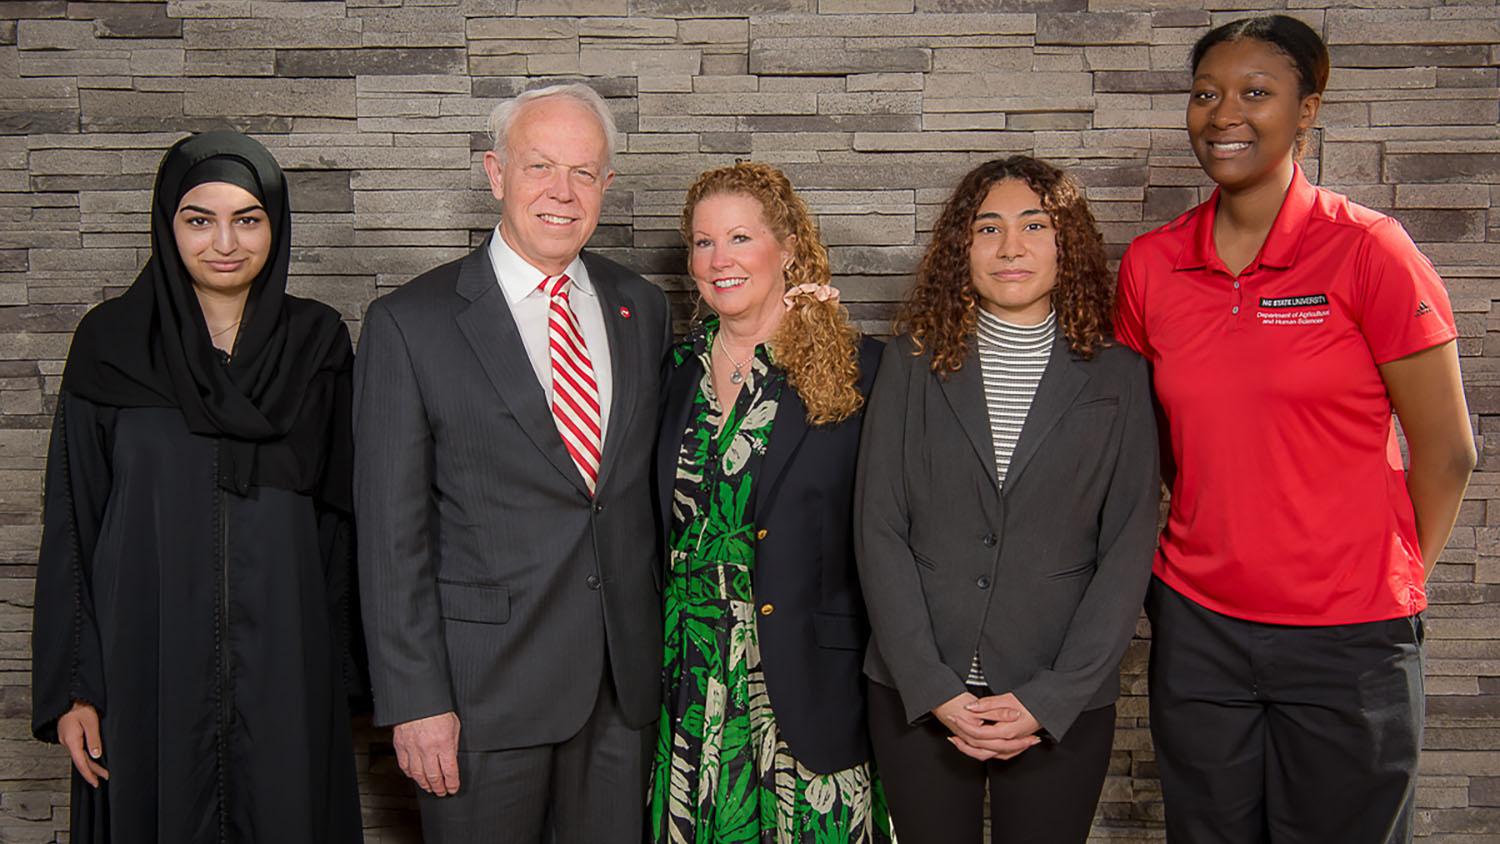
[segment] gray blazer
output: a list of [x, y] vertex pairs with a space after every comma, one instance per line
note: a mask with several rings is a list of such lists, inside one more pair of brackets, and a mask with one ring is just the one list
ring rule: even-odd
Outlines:
[[962, 368], [943, 379], [932, 373], [930, 352], [915, 356], [908, 336], [887, 344], [865, 418], [856, 491], [855, 553], [874, 633], [864, 669], [871, 679], [898, 690], [911, 722], [962, 692], [976, 645], [987, 682], [996, 693], [1013, 692], [1052, 737], [1060, 741], [1080, 712], [1109, 704], [1118, 696], [1118, 666], [1140, 612], [1155, 546], [1159, 492], [1158, 446], [1146, 363], [1136, 352], [1117, 344], [1102, 349], [1089, 361], [1076, 357], [1059, 334], [1010, 462], [1003, 492], [998, 489], [981, 371], [974, 343]]
[[365, 317], [355, 369], [355, 490], [360, 584], [377, 724], [392, 724], [453, 710], [461, 717], [461, 749], [484, 750], [559, 742], [586, 723], [607, 665], [627, 721], [639, 728], [658, 716], [662, 646], [659, 573], [660, 545], [650, 490], [651, 457], [659, 418], [659, 368], [670, 337], [667, 303], [660, 289], [617, 264], [587, 253], [582, 255], [603, 307], [613, 374], [613, 395], [596, 495], [592, 500], [559, 435], [484, 246], [461, 259], [434, 269], [371, 304]]

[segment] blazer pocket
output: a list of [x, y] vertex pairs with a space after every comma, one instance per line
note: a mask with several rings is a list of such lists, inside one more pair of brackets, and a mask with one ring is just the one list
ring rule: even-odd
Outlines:
[[1089, 408], [1112, 407], [1118, 406], [1120, 397], [1112, 395], [1107, 395], [1094, 398], [1072, 405], [1068, 410], [1071, 411]]
[[852, 615], [818, 612], [813, 617], [815, 638], [818, 646], [826, 648], [853, 650], [861, 650], [865, 647], [867, 636], [858, 617]]
[[437, 583], [441, 616], [448, 620], [493, 624], [507, 623], [510, 616], [509, 589], [505, 586], [485, 584], [463, 583], [439, 579]]
[[914, 561], [918, 566], [934, 571], [938, 568], [936, 562], [929, 557], [911, 548], [911, 554]]

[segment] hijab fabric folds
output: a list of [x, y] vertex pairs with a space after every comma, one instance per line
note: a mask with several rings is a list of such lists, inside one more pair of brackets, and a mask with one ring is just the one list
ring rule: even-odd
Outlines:
[[[327, 505], [349, 511], [351, 450], [346, 402], [335, 398], [348, 388], [352, 360], [344, 326], [333, 308], [285, 293], [290, 257], [290, 211], [284, 174], [270, 153], [258, 142], [235, 131], [218, 130], [187, 137], [169, 148], [159, 167], [151, 207], [151, 256], [127, 292], [89, 311], [75, 333], [62, 388], [98, 404], [119, 407], [177, 407], [193, 433], [218, 438], [219, 487], [244, 496], [254, 484], [313, 494]], [[193, 285], [176, 246], [172, 221], [182, 196], [195, 185], [219, 180], [244, 187], [262, 201], [272, 230], [272, 251], [249, 291], [233, 351], [227, 361], [213, 345]]]

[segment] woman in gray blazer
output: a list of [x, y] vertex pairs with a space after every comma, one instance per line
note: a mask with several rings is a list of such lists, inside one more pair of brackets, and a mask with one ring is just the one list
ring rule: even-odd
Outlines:
[[1159, 480], [1157, 440], [1145, 362], [1112, 339], [1112, 286], [1100, 236], [1079, 184], [1059, 169], [1024, 155], [983, 163], [966, 176], [946, 204], [897, 327], [899, 335], [885, 350], [865, 418], [856, 495], [856, 554], [874, 637], [866, 658], [871, 738], [901, 842], [979, 842], [988, 783], [994, 842], [1085, 842], [1111, 753], [1119, 663], [1139, 616], [1156, 539]]

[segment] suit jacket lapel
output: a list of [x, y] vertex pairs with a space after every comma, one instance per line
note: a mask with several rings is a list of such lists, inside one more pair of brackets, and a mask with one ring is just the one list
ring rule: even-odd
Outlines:
[[471, 303], [455, 317], [460, 330], [472, 348], [493, 387], [510, 409], [522, 430], [556, 469], [586, 493], [587, 489], [582, 476], [558, 433], [552, 413], [522, 341], [513, 316], [488, 258], [487, 241], [461, 263], [456, 291]]
[[937, 378], [940, 388], [992, 482], [996, 482], [995, 459], [990, 425], [984, 394], [982, 372], [977, 350], [977, 340], [973, 340], [961, 368], [944, 378]]
[[1007, 471], [1006, 492], [1011, 488], [1015, 479], [1019, 478], [1041, 443], [1070, 405], [1089, 378], [1075, 359], [1064, 335], [1060, 330], [1054, 341], [1049, 359], [1024, 423]]
[[[640, 310], [626, 292], [621, 290], [608, 271], [585, 252], [582, 256], [600, 304], [609, 348], [612, 376], [611, 404], [596, 488], [603, 488], [612, 467], [618, 460], [620, 443], [626, 439], [626, 429], [636, 410], [640, 391], [637, 385], [643, 369], [638, 362], [643, 344], [640, 332], [632, 329], [641, 322], [623, 314], [633, 314]], [[650, 371], [653, 377], [657, 371], [652, 367]]]
[[780, 480], [809, 429], [806, 419], [806, 407], [790, 383], [785, 383], [781, 389], [776, 415], [773, 422], [772, 434], [760, 467], [760, 476], [755, 479], [755, 518], [759, 519], [765, 512], [766, 503], [778, 485]]

